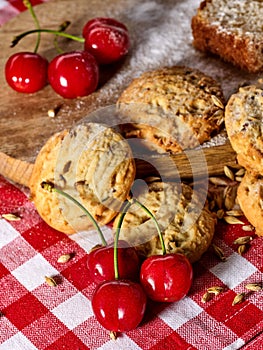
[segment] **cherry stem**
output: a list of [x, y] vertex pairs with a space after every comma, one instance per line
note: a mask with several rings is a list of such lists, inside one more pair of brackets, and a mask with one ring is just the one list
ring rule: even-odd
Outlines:
[[[23, 3], [25, 7], [29, 10], [31, 15], [34, 20], [37, 30], [39, 30], [40, 29], [40, 25], [37, 17], [34, 10], [32, 5], [30, 1], [28, 0], [23, 0]], [[37, 53], [40, 43], [41, 34], [39, 31], [38, 34], [37, 41], [35, 46], [34, 53]]]
[[167, 254], [166, 253], [166, 250], [164, 240], [161, 232], [160, 227], [155, 217], [150, 210], [139, 201], [137, 199], [131, 198], [126, 201], [127, 202], [123, 208], [117, 224], [117, 226], [114, 241], [114, 267], [115, 279], [117, 280], [119, 279], [118, 264], [118, 242], [121, 229], [124, 218], [130, 207], [134, 204], [138, 205], [141, 208], [146, 212], [149, 217], [153, 219], [155, 225], [160, 239], [162, 250], [163, 255]]
[[119, 218], [116, 230], [114, 241], [114, 269], [115, 279], [117, 280], [119, 279], [118, 262], [118, 243], [121, 227], [126, 213], [129, 209], [132, 204], [132, 202], [128, 201], [125, 205]]
[[[69, 21], [65, 21], [59, 26], [58, 30], [59, 32], [63, 32], [67, 29], [71, 22]], [[58, 35], [55, 35], [54, 42], [54, 46], [58, 52], [59, 53], [63, 53], [63, 50], [59, 48], [57, 37], [58, 39]]]
[[135, 203], [145, 211], [148, 215], [148, 216], [152, 218], [156, 227], [159, 237], [161, 244], [163, 256], [164, 255], [166, 254], [166, 250], [164, 241], [163, 236], [161, 232], [160, 227], [155, 217], [150, 210], [139, 201], [137, 199], [131, 198], [133, 199], [129, 200]]
[[42, 182], [41, 185], [42, 188], [50, 192], [56, 192], [62, 195], [73, 202], [74, 203], [82, 210], [84, 211], [87, 216], [88, 216], [94, 227], [97, 231], [98, 232], [102, 242], [103, 246], [105, 246], [108, 244], [107, 243], [103, 234], [99, 226], [94, 218], [90, 212], [80, 203], [73, 197], [67, 193], [60, 189], [55, 187], [53, 183], [47, 182]]
[[44, 32], [49, 33], [67, 38], [83, 43], [85, 42], [85, 39], [83, 37], [79, 37], [66, 33], [62, 31], [49, 29], [42, 28], [40, 29], [35, 29], [24, 32], [21, 34], [15, 37], [11, 43], [10, 47], [13, 47], [17, 45], [20, 40], [26, 36], [31, 34]]

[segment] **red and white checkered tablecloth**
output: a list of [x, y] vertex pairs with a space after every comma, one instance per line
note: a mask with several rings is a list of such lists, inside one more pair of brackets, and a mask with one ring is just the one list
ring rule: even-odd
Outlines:
[[[263, 283], [263, 239], [254, 236], [249, 248], [242, 256], [237, 253], [237, 246], [233, 244], [234, 239], [247, 234], [240, 225], [228, 225], [222, 222], [218, 224], [214, 240], [215, 244], [223, 249], [227, 258], [225, 262], [220, 261], [210, 248], [198, 263], [194, 264], [194, 282], [188, 296], [176, 303], [168, 304], [160, 304], [149, 302], [146, 315], [141, 325], [135, 330], [123, 334], [116, 340], [110, 340], [108, 332], [101, 327], [93, 315], [91, 307], [91, 298], [95, 285], [91, 280], [86, 265], [87, 253], [96, 241], [96, 234], [92, 232], [83, 232], [69, 237], [52, 229], [40, 218], [33, 205], [28, 198], [27, 191], [12, 184], [0, 176], [0, 350], [78, 350], [82, 349], [159, 350], [232, 350], [236, 349], [257, 350], [263, 349], [263, 292], [249, 292], [242, 303], [232, 306], [233, 299], [238, 293], [247, 292], [244, 286], [248, 283]], [[0, 25], [24, 9], [20, 1], [13, 0], [9, 1], [0, 0]], [[217, 285], [224, 287], [224, 291], [206, 303], [202, 303], [201, 299], [207, 288]], [[57, 262], [58, 257], [66, 253], [74, 254], [69, 262], [62, 264]], [[45, 276], [53, 276], [57, 283], [57, 287], [50, 287], [45, 281]], [[1, 216], [12, 213], [21, 219], [16, 221], [9, 221]], [[105, 228], [105, 235], [111, 236], [110, 228]], [[34, 4], [44, 2], [35, 0]]]
[[[23, 3], [23, 0], [0, 0], [0, 26], [18, 14], [26, 9]], [[32, 5], [35, 5], [43, 3], [49, 1], [47, 0], [31, 0]]]

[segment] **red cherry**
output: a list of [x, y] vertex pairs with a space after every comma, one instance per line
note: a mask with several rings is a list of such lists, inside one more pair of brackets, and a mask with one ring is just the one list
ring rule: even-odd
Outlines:
[[72, 52], [64, 53], [57, 56], [50, 62], [48, 70], [48, 76], [50, 84], [55, 91], [56, 92], [63, 97], [70, 99], [89, 95], [96, 90], [98, 84], [99, 74], [99, 70], [98, 65], [94, 57], [86, 51], [74, 51]]
[[105, 17], [96, 17], [87, 22], [83, 28], [82, 33], [83, 37], [85, 38], [91, 28], [100, 26], [102, 25], [115, 27], [120, 28], [128, 32], [127, 26], [113, 18]]
[[151, 256], [144, 261], [141, 267], [140, 280], [143, 287], [148, 297], [154, 301], [165, 302], [172, 302], [177, 301], [186, 296], [191, 286], [193, 277], [193, 272], [192, 267], [188, 259], [183, 254], [166, 254], [164, 255], [155, 255]]
[[38, 91], [44, 87], [47, 83], [47, 79], [48, 61], [37, 53], [29, 52], [18, 52], [9, 57], [6, 63], [5, 68], [5, 74], [6, 80], [10, 87], [19, 92], [28, 93], [33, 93]]
[[84, 26], [83, 31], [83, 36], [85, 39], [85, 49], [92, 54], [96, 59], [99, 64], [109, 64], [115, 62], [119, 60], [127, 54], [130, 46], [129, 34], [126, 26], [120, 22], [112, 18], [95, 18], [90, 21]]
[[147, 299], [145, 293], [140, 285], [141, 284], [126, 280], [114, 280], [110, 281], [107, 281], [97, 286], [92, 298], [92, 306], [94, 314], [100, 324], [109, 331], [118, 332], [126, 332], [136, 328], [142, 320], [145, 312]]
[[[115, 276], [114, 269], [114, 252], [113, 243], [108, 245], [97, 248], [91, 251], [88, 255], [87, 265], [91, 276], [96, 283], [100, 283], [109, 280], [113, 280]], [[134, 247], [130, 247], [125, 241], [118, 241], [118, 267], [119, 277], [122, 279], [139, 280], [140, 263], [138, 255]]]

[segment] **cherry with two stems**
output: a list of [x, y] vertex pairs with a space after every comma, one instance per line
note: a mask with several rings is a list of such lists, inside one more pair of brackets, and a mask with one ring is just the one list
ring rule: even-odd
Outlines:
[[192, 284], [193, 276], [193, 270], [191, 264], [185, 255], [177, 253], [166, 253], [166, 250], [163, 237], [156, 219], [153, 215], [147, 208], [137, 201], [137, 204], [141, 206], [148, 214], [153, 219], [156, 226], [161, 243], [163, 255], [153, 255], [147, 258], [142, 264], [140, 274], [140, 281], [148, 297], [154, 301], [163, 302], [173, 302], [178, 301], [186, 296], [189, 291]]
[[[43, 182], [41, 186], [50, 192], [57, 192], [73, 202], [87, 215], [101, 239], [101, 244], [94, 247], [89, 253], [87, 259], [87, 265], [90, 275], [94, 282], [99, 283], [109, 280], [113, 280], [115, 276], [114, 263], [114, 243], [107, 244], [107, 242], [98, 224], [89, 211], [73, 197], [59, 188], [55, 187], [53, 183], [47, 182]], [[129, 246], [127, 242], [123, 241], [118, 241], [118, 250], [119, 272], [119, 277], [136, 281], [139, 280], [140, 262], [137, 252], [134, 247]]]
[[115, 334], [119, 332], [126, 332], [135, 329], [141, 322], [144, 316], [146, 308], [147, 298], [143, 289], [139, 283], [125, 279], [121, 279], [119, 275], [118, 263], [118, 241], [121, 227], [125, 213], [131, 205], [129, 201], [122, 212], [118, 223], [114, 240], [114, 266], [115, 278], [112, 280], [103, 282], [97, 286], [92, 297], [92, 308], [95, 316], [100, 324], [106, 329]]

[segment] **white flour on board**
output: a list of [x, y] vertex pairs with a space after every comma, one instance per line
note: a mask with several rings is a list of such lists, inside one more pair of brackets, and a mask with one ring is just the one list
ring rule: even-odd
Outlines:
[[127, 86], [133, 78], [137, 77], [145, 71], [173, 65], [185, 65], [192, 68], [196, 68], [216, 79], [221, 85], [227, 99], [231, 93], [236, 91], [241, 84], [248, 83], [256, 80], [257, 77], [251, 75], [238, 69], [214, 56], [209, 56], [196, 50], [192, 44], [191, 18], [195, 14], [200, 2], [199, 0], [171, 1], [167, 1], [162, 2], [154, 0], [150, 0], [128, 9], [121, 15], [126, 24], [132, 23], [133, 29], [131, 35], [131, 39], [132, 45], [130, 53], [125, 64], [103, 88], [103, 92], [105, 96], [114, 94], [115, 90], [118, 86], [123, 85]]
[[[249, 74], [241, 71], [230, 64], [224, 62], [217, 57], [207, 55], [196, 50], [192, 44], [192, 40], [191, 19], [195, 14], [200, 2], [199, 0], [172, 1], [168, 0], [162, 2], [155, 0], [149, 0], [127, 9], [122, 15], [123, 19], [127, 25], [132, 24], [131, 40], [132, 44], [131, 51], [123, 66], [103, 88], [101, 98], [109, 98], [117, 99], [120, 92], [119, 87], [128, 85], [136, 77], [147, 71], [160, 68], [165, 66], [182, 65], [198, 69], [217, 80], [221, 85], [226, 99], [237, 90], [240, 85], [252, 83], [259, 77], [253, 77]], [[226, 137], [225, 132], [211, 140], [211, 146], [224, 143]]]

